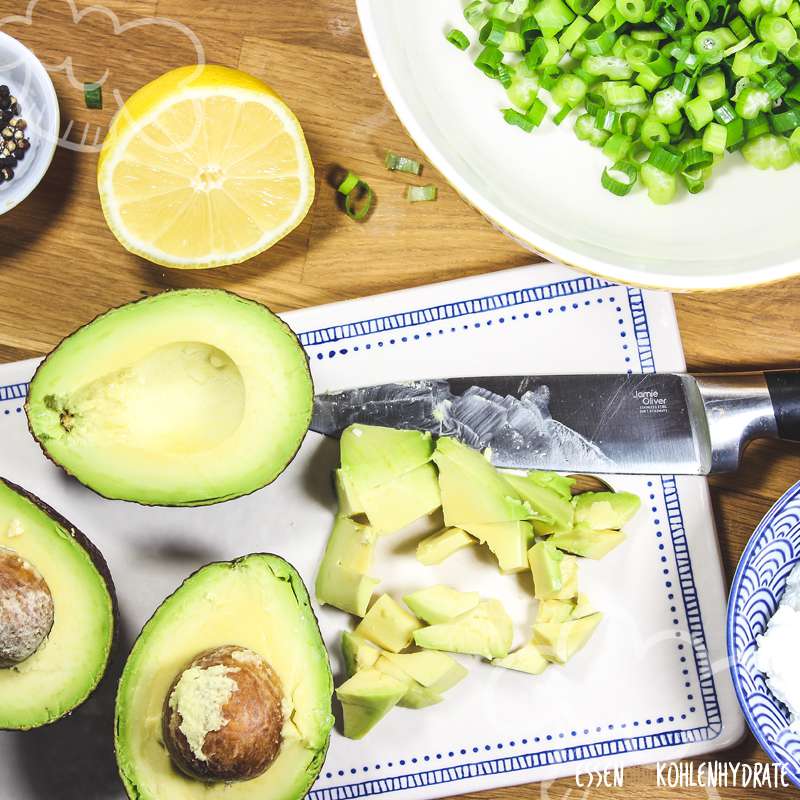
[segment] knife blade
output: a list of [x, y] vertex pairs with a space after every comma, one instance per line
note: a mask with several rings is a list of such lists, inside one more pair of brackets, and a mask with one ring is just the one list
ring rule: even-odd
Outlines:
[[[795, 430], [779, 431], [780, 410], [773, 405], [773, 382], [785, 372], [693, 376], [686, 374], [496, 376], [404, 381], [324, 393], [315, 398], [311, 430], [334, 437], [353, 423], [428, 431], [438, 436], [450, 436], [485, 453], [497, 467], [599, 473], [702, 475], [737, 468], [745, 443], [759, 436], [782, 436], [796, 439]], [[791, 391], [798, 390], [795, 410], [800, 409], [800, 373], [792, 372]]]

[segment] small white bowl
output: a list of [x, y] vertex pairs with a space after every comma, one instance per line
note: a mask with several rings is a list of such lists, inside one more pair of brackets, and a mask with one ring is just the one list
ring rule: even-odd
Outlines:
[[30, 50], [13, 37], [0, 32], [0, 84], [8, 85], [12, 95], [16, 96], [20, 109], [20, 116], [27, 121], [26, 136], [32, 145], [14, 169], [14, 179], [0, 183], [0, 216], [12, 209], [28, 196], [43, 178], [53, 158], [59, 137], [60, 116], [57, 96], [50, 77], [42, 64]]
[[[486, 78], [472, 63], [480, 49], [462, 14], [467, 0], [356, 0], [362, 29], [378, 78], [404, 126], [429, 160], [465, 199], [511, 237], [544, 257], [614, 281], [677, 291], [739, 288], [800, 275], [800, 226], [796, 220], [800, 164], [780, 172], [752, 169], [738, 153], [725, 158], [705, 191], [692, 197], [685, 192], [669, 206], [652, 205], [641, 188], [619, 199], [601, 187], [601, 171], [609, 163], [600, 150], [576, 139], [571, 118], [557, 128], [550, 119], [531, 135], [505, 123], [499, 109], [510, 104], [500, 83]], [[473, 44], [467, 52], [459, 52], [444, 37], [453, 26], [468, 31]]]

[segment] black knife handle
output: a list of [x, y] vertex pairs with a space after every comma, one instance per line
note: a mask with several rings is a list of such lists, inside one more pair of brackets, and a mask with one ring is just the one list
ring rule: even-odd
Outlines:
[[782, 370], [780, 371], [769, 371], [765, 373], [766, 382], [774, 410], [779, 438], [794, 441], [800, 441], [800, 370]]

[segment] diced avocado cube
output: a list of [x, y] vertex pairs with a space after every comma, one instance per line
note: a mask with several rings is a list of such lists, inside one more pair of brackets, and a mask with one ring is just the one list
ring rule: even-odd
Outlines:
[[399, 530], [419, 518], [432, 513], [440, 507], [441, 501], [437, 471], [432, 463], [426, 463], [386, 483], [374, 487], [360, 489], [359, 495], [364, 511], [373, 529], [378, 533], [387, 533]]
[[461, 549], [475, 544], [475, 539], [462, 529], [455, 527], [446, 527], [420, 541], [417, 547], [416, 556], [421, 563], [427, 566], [439, 564], [451, 555]]
[[345, 429], [341, 437], [341, 468], [347, 475], [359, 496], [367, 489], [386, 484], [428, 462], [433, 452], [433, 443], [430, 433], [410, 430], [400, 430], [383, 427], [354, 424]]
[[549, 663], [542, 655], [536, 646], [530, 643], [511, 653], [506, 657], [492, 660], [492, 664], [498, 666], [535, 675], [541, 674], [547, 667]]
[[576, 599], [574, 608], [571, 614], [572, 619], [579, 619], [597, 613], [597, 611], [590, 602], [588, 596], [583, 593], [579, 593]]
[[385, 594], [377, 599], [354, 631], [356, 635], [367, 639], [385, 650], [398, 653], [410, 644], [415, 631], [423, 626], [419, 620], [404, 609], [392, 598]]
[[489, 523], [471, 523], [468, 528], [469, 532], [480, 541], [486, 543], [497, 559], [500, 570], [505, 573], [521, 572], [528, 568], [527, 552], [533, 541], [533, 529], [530, 523], [525, 521], [516, 520], [511, 522]]
[[471, 524], [504, 522], [528, 519], [532, 513], [530, 508], [501, 476], [482, 454], [448, 437], [440, 437], [433, 458], [439, 470], [439, 479], [445, 525], [459, 527], [469, 531]]
[[560, 623], [552, 622], [538, 622], [533, 625], [533, 643], [547, 660], [563, 664], [571, 658], [586, 644], [602, 618], [602, 614], [596, 613], [589, 616]]
[[365, 640], [348, 631], [343, 631], [341, 641], [341, 648], [345, 666], [346, 675], [350, 677], [358, 671], [374, 666], [382, 652]]
[[512, 644], [513, 632], [512, 621], [501, 604], [496, 600], [483, 600], [474, 608], [451, 622], [434, 625], [417, 630], [414, 634], [415, 641], [418, 646], [429, 649], [476, 655], [489, 659], [506, 657]]
[[359, 515], [364, 514], [364, 509], [360, 499], [357, 495], [352, 481], [346, 472], [341, 469], [334, 470], [334, 482], [338, 503], [338, 514], [345, 517], [353, 517]]
[[556, 594], [554, 599], [565, 600], [569, 600], [575, 598], [578, 594], [578, 573], [579, 569], [577, 556], [569, 555], [565, 555], [560, 563], [561, 570], [562, 586], [561, 590]]
[[527, 555], [534, 582], [534, 597], [541, 600], [556, 598], [563, 589], [564, 583], [561, 565], [565, 555], [552, 544], [552, 540], [547, 541], [539, 541], [530, 548]]
[[456, 685], [467, 675], [467, 669], [446, 653], [432, 650], [424, 650], [416, 653], [400, 654], [384, 653], [384, 657], [395, 664], [420, 684], [439, 694], [443, 693]]
[[[524, 476], [505, 474], [504, 478], [532, 509], [537, 532], [541, 534], [571, 530], [573, 524], [574, 510], [572, 503], [553, 488], [541, 485], [538, 481], [532, 478], [531, 474]], [[531, 473], [536, 476], [543, 473]]]
[[576, 479], [553, 472], [537, 471], [528, 472], [527, 479], [543, 487], [550, 488], [566, 500], [572, 500], [572, 487], [576, 484]]
[[451, 621], [457, 617], [476, 607], [480, 600], [480, 595], [476, 592], [461, 592], [445, 585], [437, 585], [414, 592], [404, 597], [404, 601], [415, 615], [429, 624], [437, 624]]
[[327, 566], [318, 573], [315, 588], [318, 601], [322, 604], [328, 604], [348, 613], [361, 617], [365, 615], [374, 590], [381, 581], [355, 572], [333, 563]]
[[405, 684], [406, 690], [398, 705], [409, 708], [418, 709], [439, 703], [443, 699], [440, 694], [423, 686], [410, 676], [401, 668], [384, 656], [381, 656], [376, 663], [375, 668]]
[[544, 623], [548, 622], [559, 623], [564, 622], [572, 618], [575, 606], [573, 602], [566, 600], [541, 600], [538, 606], [536, 620], [537, 623]]
[[632, 518], [641, 506], [640, 498], [636, 495], [628, 492], [586, 492], [575, 497], [574, 501], [576, 525], [594, 530], [619, 530]]
[[342, 705], [344, 724], [344, 735], [351, 739], [361, 739], [400, 701], [407, 691], [407, 685], [373, 667], [357, 672], [335, 691]]
[[376, 539], [375, 531], [371, 527], [360, 524], [346, 516], [337, 516], [327, 543], [326, 548], [320, 568], [320, 573], [329, 565], [334, 564], [360, 574], [367, 574], [371, 569]]
[[592, 559], [601, 559], [625, 540], [625, 534], [620, 531], [612, 530], [595, 530], [581, 526], [575, 527], [571, 532], [555, 534], [547, 542], [565, 551], [584, 557]]

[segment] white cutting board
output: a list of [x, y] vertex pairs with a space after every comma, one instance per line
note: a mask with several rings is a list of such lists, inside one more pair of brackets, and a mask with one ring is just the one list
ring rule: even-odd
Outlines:
[[[433, 798], [611, 767], [684, 757], [729, 747], [743, 736], [744, 726], [729, 679], [724, 638], [725, 589], [707, 486], [703, 478], [614, 477], [613, 486], [641, 494], [644, 506], [628, 530], [629, 540], [600, 562], [581, 562], [581, 585], [606, 618], [589, 643], [566, 667], [552, 667], [538, 677], [503, 670], [464, 656], [470, 675], [437, 706], [420, 711], [395, 709], [360, 743], [334, 733], [326, 765], [310, 796], [314, 800], [367, 797]], [[318, 391], [404, 379], [499, 374], [683, 370], [684, 360], [670, 295], [616, 286], [554, 266], [536, 266], [284, 314], [306, 347]], [[250, 496], [216, 506], [194, 509], [147, 508], [97, 497], [46, 461], [27, 431], [21, 404], [36, 361], [0, 366], [0, 474], [36, 493], [84, 531], [103, 551], [115, 580], [121, 608], [121, 654], [125, 654], [144, 622], [187, 575], [207, 562], [259, 551], [275, 551], [293, 563], [311, 588], [332, 520], [334, 501], [329, 475], [337, 460], [338, 443], [310, 433], [296, 459], [274, 484]], [[40, 731], [0, 734], [0, 797], [4, 800], [123, 800], [112, 754], [113, 697], [119, 664], [96, 695], [72, 716]], [[526, 638], [534, 609], [527, 577], [502, 577], [491, 561], [464, 550], [436, 568], [417, 564], [408, 534], [382, 540], [373, 574], [384, 579], [380, 590], [401, 594], [440, 581], [502, 600], [517, 623], [516, 645]], [[341, 681], [339, 632], [353, 621], [346, 614], [327, 607], [318, 614], [337, 682]]]

